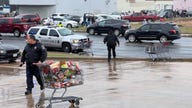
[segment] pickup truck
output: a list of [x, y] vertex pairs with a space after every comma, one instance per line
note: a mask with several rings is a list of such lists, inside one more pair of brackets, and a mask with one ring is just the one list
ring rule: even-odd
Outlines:
[[12, 17], [2, 17], [4, 18], [0, 18], [0, 33], [13, 33], [14, 35], [14, 36], [19, 37], [22, 35], [20, 34], [26, 33], [28, 29], [32, 26], [35, 26], [35, 23], [32, 23], [22, 22], [20, 19]]
[[148, 15], [138, 12], [134, 13], [132, 15], [128, 16], [122, 16], [122, 19], [127, 20], [129, 20], [131, 22], [139, 22], [144, 21], [144, 19], [147, 21], [151, 22], [152, 21], [160, 20], [160, 17], [155, 15]]

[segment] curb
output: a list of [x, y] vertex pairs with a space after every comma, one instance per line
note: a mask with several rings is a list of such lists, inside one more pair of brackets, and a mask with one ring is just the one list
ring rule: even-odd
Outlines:
[[[77, 60], [92, 61], [107, 61], [107, 58], [101, 57], [85, 57], [77, 58], [63, 57], [48, 57], [48, 59], [61, 60], [75, 60], [79, 61]], [[121, 61], [152, 61], [152, 59], [148, 58], [117, 58], [114, 60]], [[164, 62], [162, 61], [175, 62], [192, 62], [192, 58], [172, 58], [168, 60], [158, 60], [161, 61]]]

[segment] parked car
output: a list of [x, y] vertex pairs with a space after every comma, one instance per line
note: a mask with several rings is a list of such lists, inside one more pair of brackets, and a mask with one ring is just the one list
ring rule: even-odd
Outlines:
[[60, 23], [61, 22], [62, 23], [64, 27], [70, 28], [79, 27], [79, 24], [75, 21], [62, 18], [54, 18], [54, 25], [56, 25]]
[[[80, 20], [79, 24], [83, 25], [87, 25], [91, 24], [93, 23], [91, 22], [93, 18], [95, 21], [96, 22], [98, 22], [106, 19], [101, 16], [95, 15], [91, 13], [86, 13], [86, 22], [87, 23], [83, 22], [83, 15], [80, 19]], [[88, 19], [90, 19], [90, 20], [89, 24], [88, 23]]]
[[70, 30], [66, 28], [62, 27], [58, 27], [42, 26], [34, 26], [36, 27], [32, 27], [28, 30], [27, 34], [31, 34], [35, 35], [36, 39], [40, 41], [45, 47], [50, 48], [62, 49], [65, 52], [81, 51], [85, 49], [86, 47], [90, 45], [90, 41], [88, 37], [83, 35], [79, 35], [75, 34]]
[[103, 14], [98, 14], [95, 16], [99, 16], [104, 18], [105, 19], [116, 19], [111, 16], [113, 15]]
[[80, 19], [81, 17], [77, 15], [70, 15], [65, 17], [66, 19], [76, 21], [78, 24], [80, 21]]
[[41, 23], [41, 19], [39, 15], [37, 14], [21, 14], [14, 17], [17, 18], [21, 19], [22, 22], [37, 22], [35, 23], [39, 24]]
[[0, 61], [7, 61], [10, 62], [8, 63], [15, 62], [15, 60], [19, 58], [21, 54], [20, 55], [20, 51], [19, 48], [13, 45], [9, 44], [5, 44], [1, 38], [0, 39]]
[[14, 35], [14, 36], [19, 37], [22, 35], [20, 34], [26, 33], [29, 28], [36, 25], [37, 24], [26, 22], [22, 22], [21, 19], [12, 17], [2, 17], [4, 18], [0, 18], [0, 33], [13, 33]]
[[171, 18], [175, 17], [174, 11], [171, 9], [167, 9], [165, 10], [161, 10], [157, 16], [161, 17], [162, 18]]
[[70, 15], [68, 14], [59, 13], [55, 13], [50, 16], [54, 19], [55, 18], [61, 18], [62, 19], [67, 17], [68, 16]]
[[192, 9], [191, 9], [187, 11], [186, 14], [188, 17], [192, 17]]
[[179, 27], [176, 24], [172, 23], [162, 23], [158, 22], [160, 23], [149, 23], [144, 25], [137, 29], [133, 30], [127, 30], [125, 34], [125, 39], [129, 41], [130, 42], [134, 42], [142, 40], [158, 40], [162, 43], [168, 41], [172, 41], [176, 39], [180, 39], [181, 38], [180, 33]]
[[90, 35], [94, 35], [96, 33], [100, 35], [102, 33], [107, 33], [110, 31], [108, 30], [113, 30], [115, 35], [118, 36], [121, 34], [124, 35], [124, 34], [126, 30], [131, 28], [130, 23], [128, 21], [115, 19], [108, 19], [110, 20], [105, 20], [98, 22], [97, 22], [93, 24], [88, 26], [86, 32], [90, 34]]
[[144, 19], [148, 21], [148, 22], [157, 21], [155, 20], [160, 20], [160, 17], [156, 15], [147, 15], [140, 12], [136, 12], [131, 15], [127, 16], [122, 16], [122, 19], [127, 20], [131, 22], [139, 22], [144, 21]]

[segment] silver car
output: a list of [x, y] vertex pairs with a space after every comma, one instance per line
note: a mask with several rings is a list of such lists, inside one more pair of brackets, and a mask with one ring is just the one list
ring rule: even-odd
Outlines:
[[35, 26], [37, 27], [32, 27], [28, 30], [27, 34], [31, 34], [35, 35], [36, 39], [42, 43], [45, 47], [50, 48], [57, 48], [61, 49], [65, 52], [69, 52], [81, 50], [81, 51], [85, 49], [86, 48], [90, 45], [90, 41], [88, 37], [83, 35], [79, 35], [75, 34], [70, 30], [64, 27], [58, 27], [40, 26]]

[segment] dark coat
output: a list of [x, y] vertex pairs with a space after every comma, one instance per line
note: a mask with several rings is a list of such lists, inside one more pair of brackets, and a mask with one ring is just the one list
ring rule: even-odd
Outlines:
[[110, 47], [115, 46], [118, 44], [119, 46], [119, 41], [117, 37], [117, 36], [114, 35], [114, 34], [110, 34], [106, 36], [103, 41], [105, 45], [106, 42], [107, 44], [107, 46], [112, 46]]
[[26, 62], [28, 64], [37, 63], [39, 61], [44, 62], [46, 60], [47, 56], [47, 52], [45, 48], [41, 43], [37, 42], [35, 44], [31, 45], [32, 44], [27, 44], [25, 47], [21, 57], [21, 62], [24, 63]]

